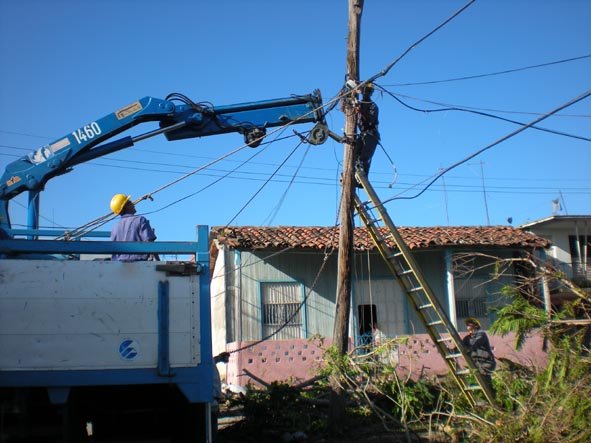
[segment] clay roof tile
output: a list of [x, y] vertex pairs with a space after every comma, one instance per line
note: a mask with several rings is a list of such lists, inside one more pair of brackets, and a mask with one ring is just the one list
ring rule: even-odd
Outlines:
[[[411, 250], [442, 247], [464, 246], [495, 247], [544, 248], [550, 246], [548, 241], [531, 233], [507, 226], [461, 226], [457, 227], [398, 227], [401, 236]], [[292, 226], [266, 227], [242, 226], [238, 227], [212, 227], [210, 236], [221, 245], [236, 249], [267, 249], [298, 248], [313, 249], [336, 248], [338, 244], [338, 228], [332, 227], [314, 227]], [[355, 250], [362, 251], [374, 249], [373, 241], [365, 228], [355, 228], [353, 241]]]

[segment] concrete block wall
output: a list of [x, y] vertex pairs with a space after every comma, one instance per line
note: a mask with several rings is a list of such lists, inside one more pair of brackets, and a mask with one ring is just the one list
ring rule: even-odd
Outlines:
[[[227, 351], [232, 353], [229, 362], [221, 371], [222, 377], [229, 384], [245, 386], [249, 383], [260, 384], [259, 380], [269, 383], [276, 381], [291, 381], [295, 384], [315, 377], [323, 362], [323, 352], [330, 344], [330, 340], [324, 340], [321, 348], [319, 341], [310, 341], [309, 340], [272, 340], [260, 343], [252, 342], [235, 342], [227, 345]], [[401, 374], [410, 374], [414, 377], [441, 375], [447, 373], [448, 368], [428, 335], [422, 334], [409, 337], [406, 343], [393, 346], [391, 352], [385, 356], [390, 364], [397, 366]], [[504, 358], [528, 367], [543, 368], [548, 364], [548, 354], [542, 350], [543, 341], [540, 335], [530, 336], [520, 351], [514, 349], [515, 338], [512, 333], [504, 337], [496, 336], [489, 337], [497, 360]], [[248, 348], [238, 352], [232, 352], [248, 346]]]

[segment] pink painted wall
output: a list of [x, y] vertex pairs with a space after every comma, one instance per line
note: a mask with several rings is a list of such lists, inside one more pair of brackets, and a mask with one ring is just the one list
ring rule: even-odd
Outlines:
[[[411, 336], [406, 346], [401, 345], [392, 357], [392, 363], [398, 363], [398, 368], [404, 373], [410, 372], [415, 376], [423, 374], [429, 376], [448, 373], [448, 369], [445, 362], [438, 352], [430, 337], [426, 334]], [[488, 336], [499, 367], [499, 359], [507, 359], [528, 367], [543, 368], [548, 364], [548, 354], [542, 350], [543, 342], [542, 338], [537, 335], [530, 337], [525, 343], [521, 350], [516, 351], [514, 345], [516, 339], [513, 333], [506, 336]]]
[[[308, 380], [316, 375], [318, 369], [323, 363], [323, 349], [319, 347], [319, 341], [310, 342], [306, 340], [270, 340], [253, 346], [242, 351], [232, 353], [226, 368], [226, 383], [245, 386], [250, 382], [257, 384], [256, 377], [267, 382], [291, 380], [295, 382]], [[396, 364], [403, 373], [411, 372], [415, 376], [422, 374], [428, 376], [447, 373], [447, 367], [427, 334], [411, 336], [406, 345], [400, 345], [386, 357], [392, 365]], [[514, 350], [514, 334], [503, 337], [497, 336], [489, 337], [496, 357], [508, 359], [529, 367], [544, 368], [548, 361], [548, 354], [542, 350], [542, 338], [536, 335], [530, 337], [520, 351]], [[227, 345], [227, 351], [231, 352], [249, 345], [254, 342], [235, 342]], [[330, 341], [324, 340], [323, 348], [330, 346]], [[255, 377], [250, 378], [249, 373]]]
[[[230, 359], [226, 371], [226, 383], [245, 386], [250, 382], [257, 383], [245, 371], [252, 373], [257, 377], [267, 382], [280, 381], [291, 379], [295, 381], [305, 381], [315, 376], [318, 369], [322, 364], [324, 350], [317, 346], [318, 342], [313, 343], [302, 339], [295, 340], [272, 340], [261, 343], [239, 352], [232, 353], [235, 350], [247, 346], [254, 342], [235, 342], [227, 345], [227, 351], [231, 353]], [[325, 342], [325, 347], [330, 345]]]

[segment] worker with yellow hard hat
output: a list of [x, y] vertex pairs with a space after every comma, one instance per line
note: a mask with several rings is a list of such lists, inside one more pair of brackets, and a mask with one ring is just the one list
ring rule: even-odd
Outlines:
[[123, 209], [126, 203], [129, 201], [131, 196], [127, 196], [123, 194], [117, 194], [112, 197], [110, 204], [110, 208], [112, 212], [116, 215], [119, 215]]
[[[144, 217], [136, 214], [135, 204], [131, 200], [131, 196], [123, 194], [117, 194], [112, 197], [110, 204], [111, 211], [116, 215], [121, 215], [118, 223], [113, 227], [110, 237], [111, 241], [155, 241], [157, 237], [148, 220]], [[112, 260], [117, 261], [127, 261], [125, 262], [159, 259], [155, 254], [112, 254]]]

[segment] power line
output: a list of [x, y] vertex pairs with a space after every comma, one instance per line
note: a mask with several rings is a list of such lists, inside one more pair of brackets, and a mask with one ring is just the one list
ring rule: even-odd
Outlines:
[[[46, 217], [41, 214], [38, 216], [42, 219], [43, 219], [52, 224], [52, 228], [58, 227], [61, 229], [65, 229], [67, 228], [63, 226], [55, 223], [55, 221]], [[25, 209], [28, 209], [27, 206], [13, 199], [13, 200], [10, 201], [13, 202], [19, 206], [20, 206]]]
[[287, 320], [272, 333], [261, 339], [237, 349], [230, 352], [231, 353], [235, 353], [243, 351], [270, 339], [276, 335], [282, 330], [287, 327], [305, 305], [309, 297], [314, 290], [319, 279], [322, 274], [330, 256], [334, 253], [334, 249], [325, 248], [324, 255], [324, 259], [307, 293], [302, 301]]
[[183, 201], [200, 193], [216, 184], [222, 180], [228, 177], [238, 169], [242, 166], [247, 163], [253, 158], [257, 156], [265, 150], [263, 149], [258, 150], [248, 159], [244, 161], [238, 166], [220, 177], [207, 185], [194, 192], [184, 196], [174, 201], [163, 207], [143, 214], [147, 215], [159, 212]]
[[[334, 178], [314, 177], [309, 177], [299, 176], [300, 179], [304, 178], [308, 180], [316, 180], [310, 181], [296, 180], [294, 183], [323, 186], [334, 186], [336, 182]], [[547, 186], [543, 187], [529, 187], [520, 185], [518, 186], [489, 186], [490, 189], [505, 189], [509, 190], [532, 189], [554, 189], [554, 187]], [[223, 178], [229, 177], [234, 180], [253, 181], [264, 181], [267, 179], [254, 177], [231, 177], [230, 174], [236, 171], [232, 170], [221, 176]], [[134, 169], [149, 172], [177, 173], [182, 175], [182, 172], [166, 171], [151, 169], [124, 167], [119, 167], [125, 169]], [[547, 179], [539, 179], [539, 180], [491, 178], [487, 177], [487, 181], [496, 180], [509, 181], [513, 180], [532, 181], [547, 181]], [[470, 187], [478, 188], [480, 185], [467, 185], [447, 184], [451, 188], [472, 188]], [[390, 182], [382, 181], [377, 181], [377, 183], [382, 183], [384, 186], [375, 186], [379, 188], [390, 188]], [[415, 184], [408, 182], [397, 181], [397, 185], [405, 185], [414, 186]], [[273, 179], [272, 182], [281, 183], [288, 183], [287, 179]], [[591, 188], [564, 188], [562, 189], [575, 190], [586, 190]], [[459, 179], [477, 180], [474, 177], [459, 177]], [[427, 176], [416, 174], [403, 174], [410, 176], [423, 176], [428, 178], [433, 176]], [[95, 164], [96, 166], [117, 167], [119, 166]], [[213, 174], [200, 174], [213, 177], [220, 177]], [[286, 177], [282, 174], [276, 174], [275, 176]], [[450, 178], [458, 179], [458, 176], [450, 176]], [[244, 171], [239, 173], [246, 174]], [[576, 180], [579, 181], [587, 181], [585, 180]], [[254, 175], [255, 173], [249, 173]]]
[[[228, 157], [237, 153], [249, 146], [248, 142], [203, 166], [184, 174], [180, 177], [169, 182], [135, 200], [133, 203], [136, 204], [144, 200], [148, 199], [152, 200], [153, 195], [173, 186], [207, 168], [212, 165], [221, 161]], [[113, 215], [109, 213], [89, 222], [85, 225], [75, 231], [75, 236], [81, 236], [101, 226], [113, 218]], [[287, 123], [274, 129], [270, 133], [260, 137], [260, 140], [274, 134], [276, 138], [288, 128], [298, 121], [298, 119], [287, 122]], [[304, 115], [315, 114], [322, 107], [311, 110]], [[302, 136], [298, 147], [306, 140]], [[245, 208], [243, 207], [236, 216]], [[252, 197], [245, 206], [252, 200]]]
[[271, 175], [259, 188], [251, 197], [240, 209], [234, 216], [226, 225], [226, 227], [230, 225], [242, 212], [266, 186], [285, 163], [296, 151], [302, 144], [303, 142], [302, 140], [291, 152], [277, 168]]
[[[209, 168], [210, 172], [218, 172], [222, 175], [201, 172], [200, 176], [215, 177], [219, 179], [189, 195], [189, 197], [199, 193], [225, 178], [242, 181], [263, 181], [267, 179], [255, 177], [259, 175], [267, 175], [259, 172], [245, 171], [236, 171], [246, 163], [259, 164], [261, 163], [249, 161], [263, 151], [258, 150], [254, 155], [232, 170], [217, 169]], [[554, 189], [558, 186], [569, 192], [587, 193], [591, 188], [567, 187], [560, 185], [553, 186], [549, 185], [545, 186], [492, 186], [488, 185], [489, 192], [517, 192], [521, 190], [536, 191], [543, 193]], [[334, 177], [327, 178], [320, 176], [304, 176], [300, 175], [292, 182], [299, 184], [322, 186], [334, 186], [337, 182]], [[160, 169], [113, 165], [95, 162], [79, 166], [86, 167], [96, 166], [110, 168], [172, 174], [183, 174], [183, 171], [165, 170]], [[548, 182], [548, 178], [540, 179], [517, 177], [487, 177], [488, 182], [495, 181], [510, 182], [514, 181], [521, 182]], [[473, 192], [468, 189], [480, 187], [478, 185], [466, 185], [447, 183], [447, 187], [453, 192]], [[290, 183], [292, 175], [276, 174], [271, 181], [277, 183]], [[390, 189], [391, 181], [376, 180], [375, 188]], [[398, 177], [423, 177], [427, 180], [434, 175], [429, 175], [409, 173], [400, 173]], [[449, 179], [473, 181], [477, 178], [467, 176], [447, 175]], [[570, 179], [552, 179], [553, 182], [587, 182], [589, 179]], [[397, 180], [396, 185], [414, 187], [416, 183]], [[391, 174], [372, 170], [373, 175], [389, 175]], [[105, 158], [105, 160], [128, 162], [123, 160]], [[140, 163], [159, 165], [155, 162], [142, 162]], [[232, 176], [233, 173], [242, 174], [247, 176]], [[158, 212], [163, 208], [146, 213], [148, 214]], [[19, 157], [14, 155], [0, 153], [0, 155]], [[190, 166], [176, 165], [175, 166], [191, 168]], [[332, 173], [333, 169], [323, 168]], [[267, 164], [274, 166], [278, 164]]]
[[277, 204], [269, 215], [265, 220], [263, 224], [271, 225], [277, 215], [283, 204], [292, 186], [295, 182], [295, 180], [310, 150], [310, 146], [307, 146], [303, 156], [297, 168], [283, 193], [279, 200]]
[[510, 69], [488, 73], [465, 76], [439, 80], [425, 81], [419, 82], [399, 83], [384, 85], [387, 86], [409, 86], [434, 84], [459, 81], [501, 75], [533, 69], [575, 61], [582, 60], [582, 59], [591, 58], [591, 54], [545, 63]]
[[[93, 161], [79, 166], [96, 166], [119, 169], [125, 169], [152, 172], [182, 174], [182, 171], [167, 170], [111, 165]], [[105, 157], [101, 160], [115, 162], [163, 166], [178, 167], [191, 169], [194, 167], [183, 164], [170, 164], [158, 162], [152, 162], [111, 158]], [[548, 178], [501, 177], [487, 177], [487, 181], [492, 181], [547, 182]], [[215, 159], [213, 157], [179, 154], [162, 151], [156, 151], [137, 148], [135, 151], [150, 152], [166, 155], [201, 158], [208, 160]], [[301, 168], [302, 169], [328, 172], [332, 174], [339, 171], [334, 168], [327, 168], [306, 166]], [[255, 156], [248, 158], [247, 163], [257, 166], [267, 166], [276, 167], [278, 163], [260, 162], [254, 162], [250, 160]], [[399, 173], [396, 171], [397, 176], [404, 177], [423, 177], [428, 178], [433, 176], [431, 175], [412, 173]], [[328, 179], [320, 176], [300, 176], [298, 177], [313, 180], [323, 180], [331, 183], [335, 183], [335, 178]], [[566, 182], [573, 182], [588, 181], [588, 179], [561, 178], [559, 179], [553, 178], [553, 181]], [[450, 176], [447, 177], [459, 180], [464, 179], [473, 180], [473, 177], [469, 176], [456, 175]], [[0, 147], [4, 147], [12, 149], [29, 151], [29, 149], [0, 144]], [[245, 164], [244, 161], [227, 158], [223, 162]], [[17, 158], [21, 158], [22, 156], [0, 152], [0, 156]], [[372, 171], [372, 175], [386, 175], [390, 176], [391, 172]], [[213, 168], [209, 168], [209, 171], [227, 173], [227, 170]], [[240, 174], [251, 175], [259, 174], [261, 173], [246, 171], [241, 171]], [[245, 180], [251, 180], [244, 177], [233, 177], [234, 179]], [[277, 174], [277, 176], [288, 176], [284, 174]], [[212, 174], [203, 174], [201, 175], [216, 176]], [[234, 168], [231, 172], [235, 172], [238, 168]], [[322, 184], [317, 181], [312, 184]], [[297, 167], [287, 165], [286, 167]]]
[[16, 135], [29, 137], [36, 138], [51, 140], [51, 137], [44, 136], [33, 134], [20, 132], [4, 130], [0, 129], [0, 133], [2, 133]]
[[410, 197], [404, 197], [398, 196], [382, 201], [383, 204], [393, 200], [402, 199], [413, 199], [418, 197], [424, 193], [431, 185], [443, 175], [449, 171], [466, 162], [497, 145], [509, 139], [558, 112], [590, 96], [591, 96], [591, 90], [588, 90], [579, 96], [538, 118], [516, 130], [502, 137], [496, 141], [490, 144], [459, 161], [446, 168], [435, 176], [418, 194]]
[[[510, 114], [533, 115], [543, 115], [543, 113], [537, 112], [518, 111], [504, 110], [489, 108], [485, 108], [462, 105], [452, 104], [430, 100], [419, 98], [415, 96], [411, 96], [403, 94], [397, 93], [392, 93], [396, 96], [436, 105], [445, 107], [449, 107], [467, 109], [479, 111], [486, 111], [493, 112]], [[565, 114], [559, 113], [554, 115], [554, 117], [562, 117], [585, 118], [591, 118], [591, 115], [581, 114]]]
[[[525, 123], [483, 112], [455, 107], [451, 107], [436, 109], [422, 109], [411, 106], [403, 101], [390, 91], [378, 85], [377, 86], [384, 92], [389, 95], [404, 106], [412, 110], [425, 113], [445, 112], [452, 111], [457, 111], [470, 113], [496, 119], [514, 124], [525, 126]], [[591, 142], [591, 138], [581, 136], [567, 133], [534, 125], [528, 125], [528, 127], [541, 131], [576, 139]]]
[[412, 50], [432, 35], [458, 16], [463, 12], [476, 1], [474, 0], [470, 0], [469, 2], [436, 27], [431, 31], [422, 37], [410, 46], [397, 58], [393, 61], [384, 69], [380, 73], [376, 74], [369, 79], [364, 83], [375, 81], [378, 77], [386, 76], [393, 66], [394, 66]]
[[[518, 193], [522, 190], [533, 191], [524, 193], [543, 193], [550, 192], [558, 186], [571, 193], [588, 193], [591, 188], [565, 187], [561, 185], [553, 186], [549, 185], [545, 186], [492, 186], [488, 185], [489, 192], [495, 193], [514, 192]], [[230, 178], [234, 180], [249, 181], [262, 181], [266, 179], [254, 177], [245, 177], [231, 176], [238, 168], [231, 170], [210, 169], [210, 171], [220, 171], [223, 175], [218, 175], [210, 173], [202, 173], [201, 176], [218, 177], [219, 179], [191, 194], [187, 197], [195, 195], [210, 187], [224, 178]], [[299, 175], [293, 182], [299, 184], [322, 186], [335, 186], [336, 182], [334, 178], [303, 176]], [[183, 171], [174, 171], [149, 168], [143, 168], [127, 166], [119, 166], [94, 162], [81, 166], [95, 166], [149, 172], [183, 174]], [[506, 178], [494, 177], [487, 177], [487, 181], [497, 181], [544, 182], [549, 179]], [[450, 192], [471, 192], [470, 188], [478, 188], [480, 185], [466, 185], [447, 183]], [[375, 188], [391, 189], [391, 182], [377, 180]], [[406, 181], [396, 181], [397, 186], [408, 186], [407, 191], [418, 184]], [[424, 177], [428, 179], [434, 175], [427, 176], [422, 174], [402, 173], [399, 177]], [[554, 182], [587, 182], [587, 179], [553, 179]], [[458, 180], [477, 180], [473, 177], [457, 176], [452, 175], [447, 178]], [[277, 183], [288, 183], [292, 180], [274, 178], [270, 181]], [[253, 175], [262, 175], [262, 173], [242, 171], [238, 174]], [[291, 177], [284, 174], [276, 174], [275, 177]], [[374, 170], [373, 175], [385, 174]], [[158, 212], [163, 208], [146, 213], [148, 214]], [[256, 155], [261, 152], [257, 150]], [[0, 155], [11, 155], [1, 153]]]

